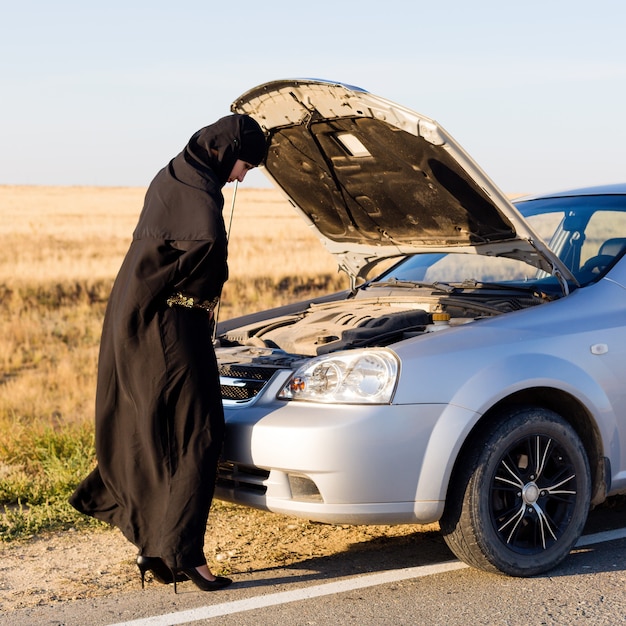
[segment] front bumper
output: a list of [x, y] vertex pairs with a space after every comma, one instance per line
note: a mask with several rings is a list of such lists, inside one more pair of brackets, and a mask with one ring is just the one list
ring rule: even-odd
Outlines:
[[[446, 405], [327, 405], [295, 401], [259, 400], [248, 406], [226, 406], [226, 436], [216, 489], [216, 497], [240, 504], [325, 523], [368, 524], [426, 523], [437, 521], [443, 510], [443, 499], [416, 500], [424, 457], [435, 425]], [[446, 459], [441, 459], [441, 474], [428, 479], [444, 481]], [[443, 490], [434, 488], [428, 491], [439, 493]]]

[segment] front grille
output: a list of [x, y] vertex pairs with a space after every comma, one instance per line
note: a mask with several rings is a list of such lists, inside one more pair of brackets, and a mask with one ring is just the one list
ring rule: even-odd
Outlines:
[[248, 365], [226, 364], [220, 364], [219, 369], [222, 400], [240, 403], [249, 402], [258, 395], [271, 379], [278, 369], [270, 367], [255, 367]]
[[222, 399], [238, 402], [245, 402], [254, 398], [262, 389], [265, 386], [266, 382], [246, 381], [239, 379], [233, 381], [231, 380], [220, 378], [221, 391]]
[[269, 472], [253, 466], [238, 465], [228, 461], [218, 463], [217, 486], [228, 490], [247, 491], [259, 495], [264, 495], [267, 489], [264, 483], [269, 478]]

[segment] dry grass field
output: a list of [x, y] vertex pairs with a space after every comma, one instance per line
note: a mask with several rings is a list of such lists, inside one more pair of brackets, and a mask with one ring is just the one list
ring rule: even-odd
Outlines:
[[[125, 253], [142, 206], [145, 188], [36, 187], [0, 186], [0, 215], [3, 226], [0, 236], [0, 282], [89, 281], [114, 278]], [[249, 189], [245, 187], [238, 189], [231, 231], [230, 264], [232, 278], [246, 280], [252, 277], [279, 278], [304, 275], [311, 276], [335, 272], [336, 265], [283, 197], [275, 189]], [[227, 225], [230, 219], [233, 188], [226, 186], [224, 215]]]

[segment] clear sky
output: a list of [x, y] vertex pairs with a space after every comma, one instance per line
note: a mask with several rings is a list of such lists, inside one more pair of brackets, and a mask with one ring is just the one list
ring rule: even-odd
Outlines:
[[[180, 150], [194, 131], [228, 113], [230, 103], [249, 88], [273, 79], [311, 77], [347, 82], [400, 103], [437, 120], [506, 193], [536, 192], [626, 180], [626, 3], [622, 0], [524, 0], [351, 1], [247, 0], [0, 0], [0, 184], [146, 186], [158, 170]], [[247, 185], [265, 184], [258, 172]]]

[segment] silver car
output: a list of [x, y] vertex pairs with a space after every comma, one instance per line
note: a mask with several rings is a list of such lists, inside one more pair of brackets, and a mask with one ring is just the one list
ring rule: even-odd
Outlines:
[[460, 559], [477, 568], [521, 577], [544, 572], [564, 560], [581, 534], [589, 508], [626, 489], [626, 259], [626, 184], [571, 191], [511, 202], [434, 120], [357, 88], [323, 81], [276, 81], [252, 89], [233, 103], [233, 111], [251, 114], [267, 132], [271, 143], [263, 170], [299, 212], [351, 279], [351, 290], [219, 323], [216, 343], [228, 429], [216, 487], [219, 499], [321, 522], [353, 524], [439, 523], [447, 544]]

